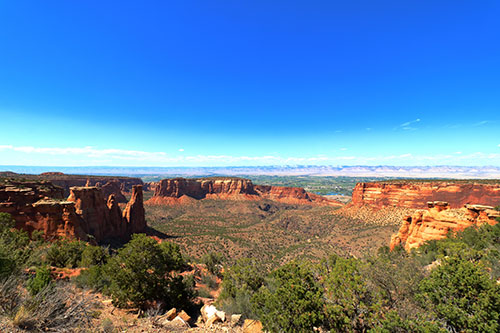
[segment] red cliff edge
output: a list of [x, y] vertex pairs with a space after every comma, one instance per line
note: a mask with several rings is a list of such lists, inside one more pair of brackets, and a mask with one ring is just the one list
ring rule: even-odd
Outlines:
[[176, 178], [172, 179], [164, 179], [154, 186], [154, 196], [145, 203], [155, 205], [184, 203], [194, 199], [199, 200], [207, 198], [219, 199], [242, 200], [257, 200], [266, 199], [291, 204], [302, 204], [332, 206], [342, 206], [343, 204], [334, 200], [330, 200], [319, 195], [310, 193], [301, 188], [293, 187], [285, 187], [261, 185], [254, 185], [249, 179], [235, 178], [215, 178], [195, 179]]
[[449, 232], [460, 231], [471, 226], [479, 226], [485, 223], [492, 225], [498, 223], [497, 218], [500, 217], [500, 212], [494, 209], [490, 206], [466, 204], [463, 208], [457, 209], [452, 209], [447, 202], [439, 201], [427, 203], [428, 209], [424, 211], [419, 211], [410, 216], [406, 216], [397, 234], [394, 234], [391, 238], [390, 246], [391, 250], [400, 245], [404, 247], [407, 251], [420, 246], [425, 242], [431, 240], [437, 240], [445, 238]]
[[448, 202], [451, 208], [459, 208], [466, 204], [479, 203], [491, 206], [495, 206], [500, 205], [500, 183], [483, 183], [471, 181], [450, 182], [442, 181], [391, 181], [387, 182], [358, 183], [355, 187], [352, 196], [352, 205], [357, 206], [363, 206], [367, 205], [376, 208], [395, 207], [419, 209], [426, 209], [426, 202], [433, 201], [443, 201]]
[[16, 222], [16, 227], [25, 230], [30, 233], [36, 230], [43, 231], [45, 239], [54, 239], [62, 237], [72, 239], [88, 240], [91, 235], [98, 243], [110, 238], [128, 239], [132, 233], [144, 231], [146, 225], [142, 203], [142, 186], [134, 186], [132, 198], [128, 204], [123, 215], [113, 193], [105, 200], [102, 189], [95, 187], [71, 187], [69, 196], [67, 200], [63, 200], [63, 189], [48, 182], [41, 181], [35, 182], [20, 182], [11, 181], [0, 186], [0, 212], [10, 213]]

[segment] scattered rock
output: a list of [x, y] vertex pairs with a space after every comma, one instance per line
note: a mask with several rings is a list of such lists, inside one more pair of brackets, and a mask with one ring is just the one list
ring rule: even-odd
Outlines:
[[177, 317], [181, 318], [183, 321], [187, 323], [191, 322], [191, 317], [183, 310], [177, 314]]
[[240, 325], [241, 319], [242, 319], [242, 315], [240, 314], [234, 314], [232, 315], [231, 316], [231, 326], [236, 326]]
[[175, 308], [173, 308], [169, 310], [163, 317], [170, 321], [171, 320], [173, 320], [177, 315], [177, 309]]
[[169, 321], [165, 321], [161, 324], [164, 328], [171, 329], [188, 328], [190, 327], [188, 323], [181, 318], [181, 317], [178, 316], [173, 319], [174, 320]]
[[243, 328], [243, 333], [259, 333], [263, 331], [263, 327], [261, 322], [256, 320], [247, 319], [244, 321]]

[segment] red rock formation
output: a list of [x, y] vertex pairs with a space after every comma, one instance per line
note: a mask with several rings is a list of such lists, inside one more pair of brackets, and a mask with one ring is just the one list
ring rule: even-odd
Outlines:
[[142, 185], [134, 185], [132, 188], [132, 194], [131, 198], [126, 207], [123, 213], [123, 217], [127, 224], [127, 230], [132, 233], [144, 232], [147, 227], [145, 217], [145, 212], [143, 202], [143, 196]]
[[[118, 181], [123, 188], [121, 192], [130, 192], [133, 185], [143, 185], [142, 179], [129, 177], [105, 176], [83, 175], [72, 175], [59, 172], [47, 172], [39, 175], [27, 174], [18, 174], [9, 172], [7, 173], [0, 173], [12, 179], [21, 179], [33, 181], [49, 181], [53, 184], [62, 187], [64, 190], [64, 195], [68, 197], [70, 187], [79, 186], [81, 187], [86, 186], [97, 186], [96, 183], [103, 184], [113, 181]], [[112, 192], [116, 194], [119, 192]]]
[[62, 188], [57, 187], [48, 182], [17, 182], [9, 181], [0, 186], [0, 212], [10, 213], [16, 222], [16, 227], [25, 230], [30, 233], [36, 230], [43, 231], [45, 239], [66, 238], [87, 240], [90, 234], [98, 242], [111, 238], [118, 238], [127, 240], [132, 232], [144, 231], [145, 227], [144, 210], [142, 206], [142, 191], [134, 190], [134, 194], [128, 208], [128, 212], [124, 218], [114, 194], [110, 195], [106, 203], [101, 190], [95, 187], [73, 187], [67, 201], [62, 200]]
[[395, 246], [401, 245], [407, 250], [418, 247], [428, 240], [438, 240], [446, 237], [449, 232], [460, 231], [471, 226], [478, 226], [485, 223], [492, 225], [498, 222], [496, 218], [500, 216], [500, 212], [493, 209], [493, 207], [480, 205], [466, 205], [460, 209], [451, 209], [447, 202], [438, 201], [436, 202], [427, 202], [429, 209], [425, 211], [419, 211], [410, 216], [406, 216], [397, 234], [392, 236], [390, 245], [391, 251]]
[[154, 195], [151, 199], [146, 202], [149, 204], [167, 204], [178, 203], [181, 198], [188, 197], [196, 199], [212, 198], [238, 200], [253, 200], [268, 199], [293, 204], [309, 204], [341, 206], [341, 203], [307, 192], [303, 188], [270, 186], [254, 185], [249, 179], [235, 178], [218, 178], [192, 179], [177, 178], [173, 179], [164, 179], [156, 185]]
[[122, 186], [124, 188], [123, 184], [122, 184], [117, 180], [112, 180], [110, 181], [109, 181], [101, 187], [104, 197], [106, 200], [110, 195], [114, 195], [116, 201], [120, 203], [126, 203], [127, 201], [126, 197], [123, 194], [121, 190]]
[[62, 237], [86, 239], [86, 234], [82, 227], [82, 219], [76, 214], [74, 204], [69, 202], [60, 200], [62, 197], [62, 189], [47, 182], [10, 182], [0, 187], [0, 212], [8, 213], [13, 217], [16, 222], [16, 227], [24, 230], [30, 233], [36, 230], [43, 231], [46, 239], [53, 239], [58, 237]]
[[469, 203], [475, 203], [493, 206], [500, 205], [500, 183], [483, 183], [463, 181], [452, 182], [438, 181], [423, 182], [413, 181], [391, 181], [387, 182], [358, 183], [353, 190], [352, 199], [352, 205], [359, 206], [367, 205], [378, 208], [389, 207], [399, 207], [421, 209], [426, 207], [425, 203], [429, 201], [447, 201], [452, 208], [458, 208]]

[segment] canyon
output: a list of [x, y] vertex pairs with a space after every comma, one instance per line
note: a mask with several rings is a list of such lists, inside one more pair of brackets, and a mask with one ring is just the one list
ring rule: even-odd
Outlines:
[[486, 223], [490, 225], [496, 224], [500, 215], [499, 211], [490, 206], [466, 204], [461, 209], [453, 209], [447, 202], [441, 201], [427, 202], [428, 210], [420, 210], [411, 215], [406, 216], [398, 232], [391, 237], [390, 248], [392, 250], [397, 246], [403, 246], [407, 251], [420, 246], [427, 241], [443, 239], [448, 236], [450, 232], [462, 231], [466, 228], [473, 226], [479, 226]]
[[52, 240], [62, 237], [70, 239], [91, 240], [100, 243], [110, 239], [128, 240], [131, 234], [144, 231], [146, 227], [143, 204], [142, 185], [132, 185], [132, 195], [122, 214], [115, 193], [107, 195], [103, 189], [93, 186], [74, 186], [69, 188], [69, 196], [65, 199], [63, 188], [55, 185], [50, 181], [19, 181], [3, 179], [0, 183], [0, 212], [9, 213], [16, 222], [16, 228], [25, 230], [30, 234], [35, 231], [42, 231], [45, 239]]
[[16, 181], [48, 181], [57, 186], [61, 187], [65, 196], [69, 195], [71, 187], [80, 186], [90, 186], [103, 187], [107, 195], [114, 193], [118, 198], [119, 202], [126, 202], [125, 198], [120, 196], [122, 192], [132, 192], [132, 185], [144, 185], [143, 181], [139, 178], [114, 176], [81, 175], [71, 174], [66, 174], [59, 172], [46, 172], [39, 174], [21, 174], [13, 172], [0, 172], [0, 178], [4, 178]]
[[151, 205], [172, 204], [187, 202], [190, 200], [215, 199], [246, 200], [255, 200], [268, 199], [274, 201], [290, 204], [300, 204], [330, 206], [335, 206], [339, 207], [344, 204], [306, 191], [302, 188], [261, 185], [254, 185], [251, 180], [241, 178], [229, 177], [215, 177], [211, 178], [190, 179], [182, 178], [164, 179], [153, 186], [154, 190], [154, 195], [146, 203]]
[[370, 206], [375, 208], [396, 207], [418, 209], [425, 209], [429, 201], [444, 201], [448, 203], [451, 208], [459, 208], [466, 204], [479, 204], [491, 206], [495, 206], [500, 205], [500, 182], [496, 181], [429, 181], [407, 180], [394, 180], [392, 181], [386, 181], [366, 183], [358, 183], [355, 187], [352, 194], [352, 205], [357, 206]]

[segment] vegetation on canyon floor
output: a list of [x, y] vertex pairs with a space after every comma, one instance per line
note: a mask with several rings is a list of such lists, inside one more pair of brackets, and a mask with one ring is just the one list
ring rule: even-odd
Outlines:
[[[398, 248], [391, 252], [384, 246], [377, 253], [358, 258], [348, 256], [330, 255], [318, 260], [295, 259], [277, 267], [270, 267], [257, 258], [240, 259], [221, 270], [222, 257], [214, 253], [207, 254], [201, 259], [209, 271], [204, 277], [206, 285], [217, 286], [216, 275], [222, 276], [222, 290], [216, 304], [229, 313], [240, 313], [249, 318], [259, 319], [268, 331], [306, 332], [318, 327], [338, 332], [493, 332], [499, 330], [500, 308], [500, 285], [496, 282], [500, 275], [500, 224], [467, 229], [446, 239], [429, 242], [410, 253]], [[193, 312], [194, 282], [191, 274], [180, 274], [188, 265], [178, 245], [168, 242], [158, 243], [142, 234], [136, 235], [118, 251], [77, 241], [46, 242], [35, 232], [30, 239], [26, 233], [12, 228], [12, 221], [7, 214], [0, 214], [0, 312], [1, 322], [9, 321], [13, 327], [35, 330], [90, 330], [92, 313], [81, 292], [68, 293], [74, 285], [102, 292], [111, 296], [116, 306], [146, 310], [152, 308], [165, 310], [173, 306]], [[54, 280], [49, 266], [81, 268], [81, 273], [71, 280], [76, 283]]]

